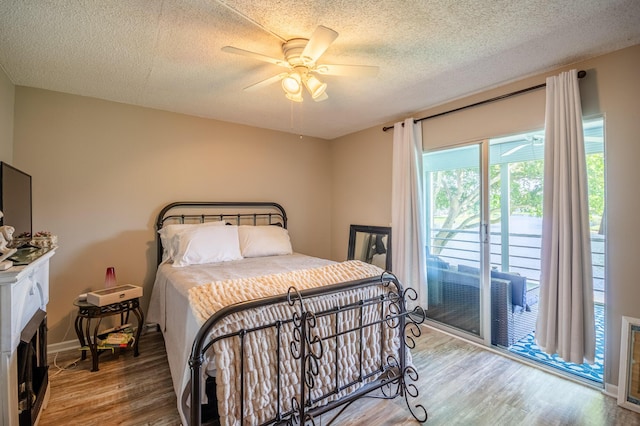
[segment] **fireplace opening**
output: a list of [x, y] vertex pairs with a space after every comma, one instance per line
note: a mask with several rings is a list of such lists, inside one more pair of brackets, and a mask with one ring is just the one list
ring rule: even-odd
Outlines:
[[34, 425], [43, 406], [48, 386], [47, 339], [46, 311], [38, 310], [21, 332], [21, 340], [18, 347], [17, 357], [18, 363], [18, 403], [19, 425]]

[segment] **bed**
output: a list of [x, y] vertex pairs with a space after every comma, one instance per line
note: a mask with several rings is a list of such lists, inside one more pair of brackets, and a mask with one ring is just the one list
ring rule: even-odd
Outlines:
[[417, 373], [411, 362], [410, 351], [420, 333], [419, 325], [425, 318], [420, 307], [407, 308], [415, 299], [415, 292], [404, 288], [391, 273], [359, 261], [335, 262], [293, 252], [288, 234], [286, 210], [276, 203], [254, 202], [176, 202], [163, 207], [157, 218], [158, 242], [158, 266], [148, 313], [148, 322], [157, 323], [163, 334], [179, 411], [184, 424], [199, 425], [203, 422], [226, 425], [265, 424], [313, 424], [323, 413], [337, 412], [359, 398], [372, 395], [385, 398], [404, 397], [411, 415], [420, 423], [427, 420], [426, 409], [417, 402]]

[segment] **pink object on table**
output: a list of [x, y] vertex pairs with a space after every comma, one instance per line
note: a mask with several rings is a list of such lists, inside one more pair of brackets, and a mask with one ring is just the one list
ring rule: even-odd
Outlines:
[[116, 285], [115, 268], [113, 267], [108, 267], [106, 271], [105, 282], [105, 288], [111, 288], [115, 286]]

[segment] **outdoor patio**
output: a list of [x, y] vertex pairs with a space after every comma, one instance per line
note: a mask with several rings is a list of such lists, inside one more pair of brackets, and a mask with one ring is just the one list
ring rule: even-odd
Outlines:
[[[596, 344], [596, 356], [594, 365], [567, 363], [556, 355], [550, 355], [542, 352], [535, 342], [535, 322], [537, 311], [537, 291], [535, 291], [534, 301], [528, 308], [529, 312], [509, 317], [517, 337], [505, 343], [493, 341], [492, 343], [506, 348], [513, 353], [562, 371], [598, 383], [603, 383], [604, 365], [604, 319], [605, 241], [603, 236], [593, 233], [591, 243], [593, 267], [593, 285], [595, 306]], [[501, 250], [501, 233], [494, 229], [491, 236], [491, 266], [493, 271], [504, 271], [521, 276], [526, 277], [528, 289], [537, 289], [539, 285], [540, 265], [541, 221], [537, 219], [518, 217], [512, 217], [512, 223], [519, 233], [509, 232], [506, 256]], [[452, 300], [460, 300], [457, 304], [432, 303], [434, 298], [430, 293], [430, 311], [428, 317], [443, 323], [477, 335], [480, 331], [480, 295], [478, 286], [471, 293], [473, 297], [467, 296], [461, 299], [457, 296]], [[472, 267], [477, 269], [479, 265], [479, 242], [477, 233], [458, 230], [453, 238], [448, 238], [446, 244], [436, 257], [440, 262], [452, 265], [455, 270]], [[442, 278], [433, 279], [434, 266], [428, 264], [429, 280], [438, 281]], [[492, 323], [496, 317], [495, 308], [492, 304]], [[434, 233], [447, 230], [433, 228]], [[492, 290], [492, 298], [497, 295]], [[496, 287], [492, 279], [492, 288]]]
[[559, 370], [600, 384], [603, 384], [604, 364], [604, 306], [596, 303], [594, 311], [595, 315], [596, 337], [596, 350], [595, 363], [592, 365], [584, 363], [582, 364], [577, 364], [566, 362], [561, 358], [556, 355], [550, 355], [543, 352], [540, 349], [535, 343], [535, 332], [531, 332], [524, 338], [520, 340], [508, 348], [510, 352]]

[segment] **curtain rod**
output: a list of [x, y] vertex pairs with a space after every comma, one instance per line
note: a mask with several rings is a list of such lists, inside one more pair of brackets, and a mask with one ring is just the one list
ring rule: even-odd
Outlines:
[[[451, 110], [443, 112], [433, 115], [413, 120], [415, 123], [445, 115], [462, 110], [489, 103], [507, 98], [542, 88], [546, 86], [546, 82], [538, 85], [516, 91], [478, 102]], [[576, 76], [580, 79], [585, 77], [587, 73], [583, 70], [579, 70]], [[386, 131], [394, 128], [394, 125], [382, 127], [382, 130], [386, 132]], [[404, 126], [404, 123], [401, 124]]]

